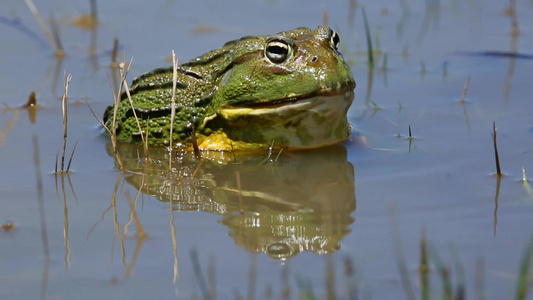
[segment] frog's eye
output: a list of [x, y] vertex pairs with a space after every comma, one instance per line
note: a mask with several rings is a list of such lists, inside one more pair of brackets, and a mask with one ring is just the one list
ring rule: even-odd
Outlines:
[[340, 37], [335, 31], [331, 30], [331, 33], [330, 42], [333, 48], [337, 51], [338, 51], [340, 44]]
[[272, 62], [278, 64], [283, 62], [287, 60], [290, 55], [292, 51], [292, 46], [290, 42], [286, 39], [279, 37], [268, 40], [265, 49], [265, 56]]

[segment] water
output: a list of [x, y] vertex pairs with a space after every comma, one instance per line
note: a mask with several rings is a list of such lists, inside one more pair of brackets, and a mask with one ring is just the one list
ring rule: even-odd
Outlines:
[[[455, 251], [464, 267], [468, 299], [475, 296], [476, 260], [484, 259], [484, 290], [488, 300], [514, 297], [521, 255], [532, 234], [533, 193], [529, 184], [522, 182], [522, 167], [530, 177], [533, 170], [533, 127], [530, 76], [533, 60], [475, 54], [484, 51], [513, 51], [529, 54], [533, 46], [529, 18], [533, 9], [531, 1], [517, 1], [520, 34], [513, 42], [510, 17], [503, 13], [507, 3], [405, 1], [409, 10], [402, 10], [402, 2], [362, 1], [353, 9], [345, 1], [319, 2], [234, 1], [230, 3], [161, 1], [152, 3], [112, 1], [98, 3], [99, 24], [95, 33], [72, 26], [69, 21], [90, 9], [87, 1], [51, 1], [46, 4], [36, 3], [43, 17], [55, 16], [67, 57], [56, 59], [35, 19], [23, 2], [10, 0], [0, 11], [2, 32], [0, 98], [7, 108], [23, 105], [33, 90], [42, 109], [36, 110], [34, 122], [26, 109], [8, 109], [0, 114], [0, 222], [14, 221], [13, 231], [0, 231], [0, 295], [7, 299], [63, 298], [167, 298], [188, 299], [202, 293], [193, 270], [191, 251], [197, 252], [204, 276], [209, 277], [208, 267], [213, 265], [218, 299], [232, 298], [236, 288], [246, 296], [250, 270], [257, 269], [256, 299], [264, 298], [264, 290], [271, 286], [276, 300], [287, 281], [294, 299], [298, 294], [297, 279], [309, 280], [318, 299], [326, 295], [326, 253], [330, 253], [337, 273], [337, 294], [344, 295], [344, 258], [350, 257], [357, 273], [350, 281], [375, 300], [405, 297], [397, 267], [388, 213], [393, 206], [409, 275], [416, 294], [420, 294], [419, 249], [422, 231], [457, 280]], [[136, 149], [120, 148], [133, 158], [126, 167], [148, 175], [120, 174], [109, 150], [109, 141], [83, 101], [84, 96], [99, 115], [112, 100], [113, 69], [109, 68], [113, 39], [117, 37], [128, 60], [134, 57], [128, 79], [167, 64], [172, 49], [183, 62], [243, 35], [268, 34], [301, 26], [315, 27], [323, 23], [323, 13], [343, 38], [342, 52], [350, 64], [357, 83], [355, 102], [348, 115], [355, 128], [350, 140], [336, 147], [310, 152], [282, 153], [276, 163], [262, 163], [263, 157], [238, 157], [238, 164], [222, 165], [185, 159], [186, 167], [178, 170], [197, 175], [183, 183], [163, 172], [168, 166], [164, 152], [150, 154], [159, 160], [147, 169], [136, 163]], [[65, 69], [70, 72], [68, 154], [79, 139], [69, 177], [53, 176], [56, 155], [62, 146], [61, 96]], [[50, 260], [45, 262], [32, 137], [38, 136], [46, 231]], [[360, 7], [365, 6], [375, 46], [381, 51], [373, 71], [367, 65], [366, 44]], [[496, 179], [491, 131], [494, 120], [498, 129], [498, 143], [504, 178]], [[439, 297], [441, 283], [434, 267], [431, 271], [432, 296]], [[128, 195], [147, 236], [139, 239]], [[471, 76], [464, 105], [460, 101], [467, 76]], [[239, 175], [245, 197], [239, 199], [237, 179]], [[387, 70], [382, 69], [383, 53], [387, 53]], [[410, 125], [414, 139], [407, 138]]]

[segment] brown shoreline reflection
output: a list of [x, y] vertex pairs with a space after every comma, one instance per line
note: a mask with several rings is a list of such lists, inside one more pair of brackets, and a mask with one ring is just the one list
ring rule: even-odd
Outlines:
[[[353, 166], [348, 162], [344, 146], [338, 145], [322, 149], [282, 153], [275, 162], [266, 158], [267, 154], [253, 154], [237, 155], [234, 160], [232, 153], [202, 153], [210, 157], [202, 162], [192, 158], [190, 153], [173, 153], [172, 172], [169, 172], [169, 152], [165, 149], [149, 149], [150, 162], [146, 163], [143, 159], [142, 148], [128, 144], [119, 144], [119, 154], [127, 171], [125, 181], [145, 194], [155, 196], [158, 200], [170, 203], [175, 211], [202, 211], [220, 214], [222, 218], [220, 223], [229, 228], [229, 234], [234, 240], [236, 244], [252, 252], [263, 252], [277, 259], [285, 259], [304, 251], [310, 251], [320, 254], [330, 253], [339, 249], [341, 240], [350, 232], [349, 225], [355, 220], [349, 215], [356, 210], [356, 204]], [[112, 143], [107, 143], [107, 153], [113, 155]]]

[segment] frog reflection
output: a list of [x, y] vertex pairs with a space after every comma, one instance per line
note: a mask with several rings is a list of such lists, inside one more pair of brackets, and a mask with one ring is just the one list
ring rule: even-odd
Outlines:
[[[206, 159], [201, 163], [185, 154], [179, 154], [172, 161], [173, 173], [168, 172], [169, 155], [165, 149], [149, 149], [150, 164], [140, 162], [138, 156], [142, 157], [142, 149], [130, 144], [120, 144], [119, 153], [125, 166], [131, 173], [126, 175], [126, 181], [146, 194], [151, 195], [164, 202], [171, 202], [173, 209], [181, 211], [205, 211], [222, 215], [221, 223], [229, 228], [229, 234], [234, 240], [236, 244], [252, 252], [263, 252], [276, 259], [286, 259], [304, 251], [310, 251], [320, 254], [335, 252], [340, 246], [340, 241], [350, 232], [349, 225], [354, 221], [350, 215], [356, 208], [353, 166], [346, 159], [346, 149], [341, 145], [321, 149], [284, 153], [274, 162], [265, 159], [266, 154], [253, 154], [238, 155], [234, 158], [231, 153], [215, 152], [216, 158]], [[108, 154], [113, 155], [112, 147], [108, 143]]]

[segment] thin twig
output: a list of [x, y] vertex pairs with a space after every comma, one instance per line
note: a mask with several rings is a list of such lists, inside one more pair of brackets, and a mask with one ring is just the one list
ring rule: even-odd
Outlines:
[[[119, 89], [116, 94], [113, 91], [114, 101], [114, 106], [113, 115], [112, 130], [111, 139], [114, 151], [115, 157], [116, 158], [120, 168], [123, 172], [124, 169], [123, 164], [118, 152], [117, 141], [117, 125], [118, 109], [121, 101], [121, 97], [122, 91], [124, 87], [124, 80], [121, 80], [119, 85]], [[119, 65], [119, 67], [124, 67]]]
[[60, 38], [59, 32], [59, 28], [56, 23], [54, 17], [50, 18], [50, 23], [52, 31], [52, 33], [55, 43], [56, 46], [55, 53], [57, 57], [61, 57], [65, 56], [65, 54]]
[[28, 7], [35, 17], [39, 24], [44, 34], [50, 45], [54, 50], [58, 54], [59, 50], [52, 37], [52, 36], [48, 30], [45, 23], [41, 17], [39, 12], [32, 0], [25, 0], [26, 3]]
[[175, 108], [176, 110], [175, 104], [176, 98], [177, 76], [177, 72], [178, 64], [174, 50], [172, 50], [173, 70], [173, 84], [172, 89], [171, 106], [171, 110], [170, 131], [170, 149], [174, 148], [173, 147], [173, 131], [175, 115]]
[[493, 130], [492, 135], [494, 147], [495, 159], [497, 172], [497, 176], [501, 177], [502, 175], [499, 158], [497, 144], [497, 129], [495, 123], [495, 121], [493, 121]]
[[[146, 125], [146, 136], [143, 143], [143, 149], [145, 161], [146, 165], [149, 161], [148, 149], [149, 143], [150, 122], [148, 122], [147, 120]], [[143, 136], [143, 135], [141, 131], [141, 136]]]
[[466, 95], [469, 85], [470, 78], [470, 74], [469, 74], [466, 80], [463, 91], [461, 98], [460, 103], [465, 103], [465, 99]]
[[66, 147], [67, 139], [67, 125], [68, 121], [67, 116], [68, 115], [67, 110], [67, 103], [69, 84], [73, 76], [69, 73], [68, 77], [65, 69], [64, 76], [64, 87], [65, 85], [64, 92], [62, 97], [62, 101], [63, 123], [63, 147], [61, 161], [61, 167], [60, 171], [63, 172], [64, 170], [64, 163]]
[[[142, 130], [133, 102], [129, 88], [126, 80], [126, 76], [128, 71], [131, 66], [132, 61], [131, 60], [129, 64], [126, 69], [124, 63], [119, 64], [119, 70], [121, 77], [122, 84], [126, 93], [128, 99], [135, 119], [138, 127], [138, 129], [141, 134], [141, 138], [143, 142], [143, 144], [145, 139], [143, 133], [142, 135]], [[146, 134], [148, 135], [148, 131]]]
[[372, 43], [370, 31], [367, 17], [365, 8], [361, 7], [363, 18], [367, 43], [368, 60], [370, 68], [373, 68], [374, 64], [374, 60], [373, 53]]
[[70, 158], [68, 163], [66, 172], [69, 172], [71, 163], [73, 158], [74, 152], [75, 152], [78, 141], [78, 139], [77, 139], [74, 145]]
[[95, 118], [107, 132], [110, 135], [112, 135], [112, 132], [105, 124], [96, 114], [88, 102], [87, 98], [85, 97], [83, 97], [83, 99], [89, 108], [91, 112]]

